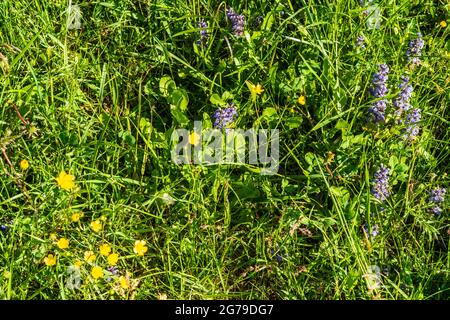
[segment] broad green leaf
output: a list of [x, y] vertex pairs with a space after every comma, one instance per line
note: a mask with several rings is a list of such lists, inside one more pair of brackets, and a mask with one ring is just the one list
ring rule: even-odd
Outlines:
[[210, 98], [210, 102], [215, 105], [222, 106], [226, 104], [224, 100], [217, 94], [212, 94]]
[[169, 76], [165, 76], [160, 79], [159, 86], [160, 91], [165, 97], [169, 96], [171, 92], [175, 89], [176, 89], [176, 85], [172, 78]]
[[169, 103], [176, 106], [178, 108], [182, 111], [186, 111], [187, 110], [187, 106], [189, 102], [189, 98], [185, 90], [183, 89], [176, 89], [170, 94], [169, 99]]

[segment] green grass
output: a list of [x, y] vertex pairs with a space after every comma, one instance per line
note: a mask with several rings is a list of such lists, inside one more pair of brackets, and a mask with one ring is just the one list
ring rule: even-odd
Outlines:
[[[441, 28], [440, 21], [450, 22], [450, 6], [447, 1], [393, 0], [379, 1], [382, 15], [380, 29], [369, 29], [359, 1], [296, 1], [130, 0], [80, 1], [82, 29], [67, 30], [69, 0], [4, 0], [0, 2], [0, 134], [0, 223], [8, 226], [0, 235], [0, 298], [8, 299], [320, 299], [450, 299], [449, 211], [445, 200], [440, 217], [429, 212], [428, 191], [438, 187], [449, 187], [449, 172], [450, 27]], [[211, 96], [226, 94], [239, 110], [236, 128], [276, 128], [280, 130], [280, 169], [277, 175], [263, 176], [250, 165], [177, 165], [170, 160], [171, 132], [178, 127], [192, 129], [194, 119], [209, 125], [217, 106]], [[374, 99], [367, 93], [378, 63], [389, 64], [389, 115], [401, 76], [408, 75], [414, 88], [411, 104], [423, 111], [419, 134], [414, 143], [405, 143], [400, 137], [402, 128], [389, 116], [387, 122], [376, 126], [365, 118]], [[383, 163], [391, 169], [390, 198], [382, 205], [371, 194], [373, 174]], [[420, 30], [425, 41], [421, 66], [409, 68], [405, 55], [409, 43]], [[106, 257], [101, 256], [97, 247], [107, 242], [119, 255], [118, 274], [108, 281]], [[227, 6], [246, 16], [245, 36], [235, 37], [224, 12]], [[82, 260], [80, 289], [67, 289], [68, 267]], [[59, 187], [55, 179], [62, 170], [73, 173], [78, 190], [69, 192]], [[210, 36], [205, 47], [197, 46], [200, 18], [208, 22]], [[162, 78], [174, 82], [182, 99], [189, 99], [185, 111], [175, 99], [173, 87], [165, 87]], [[379, 287], [369, 291], [371, 265], [381, 269]], [[264, 93], [252, 100], [246, 81], [263, 85]], [[148, 251], [141, 257], [132, 252], [136, 240], [146, 240]], [[364, 222], [380, 227], [378, 236], [368, 238], [363, 230]], [[69, 239], [69, 248], [60, 250], [50, 236]], [[105, 276], [94, 281], [90, 272], [94, 265], [104, 268]], [[56, 266], [46, 266], [43, 261], [49, 253], [58, 256]], [[121, 290], [117, 279], [128, 274], [130, 288]], [[94, 233], [89, 223], [102, 218], [104, 228]], [[93, 263], [84, 262], [84, 252], [91, 250], [98, 256]], [[364, 35], [366, 48], [356, 47], [357, 35]], [[71, 222], [71, 213], [84, 212], [79, 222]], [[18, 164], [25, 158], [31, 166], [23, 171]], [[306, 106], [296, 102], [300, 95], [306, 96]]]

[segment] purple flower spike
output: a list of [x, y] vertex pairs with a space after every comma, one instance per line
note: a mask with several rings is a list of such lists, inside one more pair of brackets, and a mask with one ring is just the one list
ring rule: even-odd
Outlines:
[[[379, 67], [378, 72], [373, 75], [372, 82], [373, 86], [370, 89], [370, 94], [375, 98], [381, 98], [385, 97], [388, 92], [387, 84], [389, 71], [389, 66], [385, 64], [381, 64], [377, 67]], [[371, 116], [375, 122], [375, 123], [384, 122], [385, 118], [385, 112], [387, 104], [386, 100], [382, 99], [374, 102], [372, 106], [369, 109], [369, 117]]]
[[242, 36], [244, 31], [245, 19], [244, 15], [237, 15], [233, 8], [229, 8], [227, 9], [226, 10], [226, 14], [228, 18], [232, 23], [232, 31], [235, 36]]
[[438, 216], [442, 213], [442, 209], [438, 206], [433, 207], [430, 211], [432, 213]]
[[369, 233], [369, 226], [367, 222], [364, 225], [364, 229], [367, 235], [372, 237], [376, 237], [379, 233], [379, 226], [377, 224], [373, 225]]
[[365, 43], [364, 45], [365, 39], [363, 36], [359, 35], [357, 38], [357, 40], [356, 45], [361, 48], [365, 48]]
[[209, 37], [209, 35], [207, 31], [208, 26], [207, 22], [203, 21], [205, 20], [203, 18], [202, 20], [198, 22], [198, 27], [201, 28], [200, 34], [200, 38], [201, 39], [197, 40], [197, 45], [201, 45], [206, 46], [206, 43]]
[[236, 108], [235, 104], [230, 104], [226, 106], [228, 107], [222, 108], [218, 108], [214, 114], [215, 121], [214, 123], [214, 127], [220, 129], [225, 128], [234, 121], [238, 114]]
[[372, 193], [376, 199], [382, 201], [386, 200], [389, 196], [390, 195], [389, 190], [389, 169], [383, 165], [382, 164], [380, 168], [374, 175], [374, 179], [373, 181], [374, 185], [372, 189]]
[[410, 78], [403, 76], [401, 84], [397, 87], [402, 90], [400, 92], [393, 102], [394, 107], [398, 108], [394, 111], [394, 114], [398, 117], [400, 117], [403, 113], [407, 111], [411, 108], [410, 99], [412, 95], [413, 89], [412, 85], [408, 83]]
[[417, 108], [414, 108], [406, 117], [406, 128], [402, 131], [404, 132], [403, 136], [404, 140], [410, 142], [414, 141], [417, 137], [419, 133], [420, 129], [418, 125], [417, 124], [421, 119], [421, 110]]
[[437, 205], [430, 209], [430, 213], [431, 212], [436, 215], [440, 215], [442, 212], [442, 210], [439, 204], [443, 203], [445, 198], [446, 190], [445, 188], [438, 188], [431, 190], [429, 194], [429, 202]]
[[438, 204], [443, 202], [446, 193], [446, 189], [444, 188], [436, 188], [431, 191], [429, 195], [429, 201]]
[[410, 41], [409, 44], [408, 48], [406, 52], [406, 56], [409, 62], [413, 65], [419, 65], [421, 61], [420, 62], [420, 58], [422, 54], [422, 50], [425, 44], [424, 40], [422, 38], [421, 32], [417, 34], [417, 38]]

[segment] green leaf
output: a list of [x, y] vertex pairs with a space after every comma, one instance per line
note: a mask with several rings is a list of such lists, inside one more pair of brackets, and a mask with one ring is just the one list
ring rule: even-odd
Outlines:
[[185, 115], [185, 113], [175, 106], [172, 105], [171, 108], [171, 113], [176, 122], [182, 126], [186, 126], [189, 122], [189, 118]]
[[301, 117], [291, 117], [287, 119], [286, 118], [285, 122], [287, 126], [291, 129], [298, 128], [302, 123], [303, 122], [303, 118]]
[[348, 202], [350, 195], [349, 191], [343, 187], [331, 186], [330, 189], [331, 194], [333, 194], [336, 198], [337, 201], [343, 206], [345, 206]]
[[347, 129], [349, 126], [348, 122], [344, 120], [341, 119], [340, 118], [335, 126], [336, 129], [340, 130]]
[[173, 79], [169, 76], [165, 76], [160, 79], [159, 86], [160, 92], [164, 95], [162, 96], [168, 97], [172, 91], [176, 89], [176, 85]]
[[264, 109], [262, 114], [262, 118], [267, 119], [269, 121], [273, 120], [277, 117], [277, 113], [276, 109], [272, 107], [269, 107]]
[[261, 26], [261, 30], [269, 31], [273, 24], [275, 19], [274, 14], [273, 12], [269, 12], [264, 19], [264, 20]]
[[142, 117], [139, 121], [139, 129], [140, 129], [142, 133], [150, 133], [151, 128], [151, 124], [148, 118]]
[[203, 121], [202, 125], [203, 129], [208, 129], [212, 128], [212, 122], [208, 113], [204, 112], [203, 115]]
[[120, 131], [118, 135], [122, 140], [122, 141], [131, 146], [135, 145], [136, 140], [135, 139], [133, 135], [128, 131]]
[[187, 110], [187, 106], [189, 102], [189, 98], [186, 91], [183, 89], [175, 89], [170, 95], [168, 100], [170, 104], [174, 105], [182, 111], [186, 111]]
[[226, 102], [227, 100], [231, 100], [234, 99], [234, 95], [228, 91], [224, 91], [226, 92], [223, 92], [222, 96], [222, 100]]
[[222, 99], [218, 94], [212, 94], [210, 98], [210, 102], [215, 105], [222, 106], [226, 104], [227, 103], [223, 100]]

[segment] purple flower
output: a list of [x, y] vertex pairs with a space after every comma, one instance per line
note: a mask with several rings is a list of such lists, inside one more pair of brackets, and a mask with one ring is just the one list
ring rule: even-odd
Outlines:
[[406, 117], [406, 123], [405, 121], [406, 126], [403, 130], [403, 139], [409, 142], [415, 140], [419, 133], [420, 129], [418, 125], [417, 124], [421, 119], [421, 110], [417, 108], [414, 108]]
[[389, 196], [389, 169], [382, 164], [380, 168], [374, 175], [374, 179], [373, 181], [374, 185], [371, 191], [375, 198], [381, 201], [382, 201], [386, 200]]
[[417, 38], [410, 41], [406, 52], [406, 56], [408, 60], [411, 64], [416, 65], [420, 64], [420, 58], [422, 54], [422, 50], [425, 44], [424, 40], [422, 38], [421, 32], [417, 34]]
[[[388, 92], [387, 83], [388, 79], [389, 69], [388, 65], [384, 64], [380, 64], [378, 67], [378, 72], [373, 75], [372, 82], [373, 86], [369, 90], [370, 94], [375, 98], [381, 98], [385, 97]], [[383, 122], [385, 119], [385, 112], [387, 104], [387, 101], [383, 99], [374, 102], [372, 106], [369, 109], [369, 118], [370, 116], [374, 119], [375, 123]]]
[[444, 188], [437, 188], [432, 190], [431, 189], [429, 196], [429, 201], [438, 204], [443, 202], [446, 193], [446, 189]]
[[244, 15], [237, 15], [233, 8], [229, 8], [227, 9], [226, 10], [226, 14], [228, 18], [232, 23], [232, 31], [235, 36], [242, 36], [244, 31], [245, 19]]
[[2, 232], [6, 232], [7, 228], [7, 226], [5, 225], [0, 225], [0, 231]]
[[400, 117], [403, 113], [404, 112], [408, 111], [411, 107], [410, 100], [413, 90], [413, 88], [411, 84], [409, 84], [409, 78], [404, 76], [401, 78], [402, 82], [398, 87], [401, 90], [397, 97], [396, 97], [393, 102], [393, 106], [397, 108], [394, 113], [397, 117]]
[[[109, 267], [107, 269], [110, 274], [114, 276], [117, 275], [118, 272], [117, 267], [113, 266]], [[109, 277], [105, 280], [108, 282], [110, 282], [112, 278], [110, 277]]]
[[431, 190], [429, 194], [429, 202], [432, 203], [437, 204], [429, 210], [431, 212], [436, 215], [440, 215], [442, 213], [442, 209], [440, 208], [439, 204], [443, 203], [445, 198], [446, 190], [445, 188], [438, 188]]
[[209, 35], [206, 29], [208, 28], [208, 24], [203, 19], [197, 23], [199, 28], [201, 28], [200, 34], [200, 38], [201, 39], [197, 40], [197, 45], [201, 45], [206, 46], [206, 43], [209, 37]]
[[358, 47], [365, 48], [365, 43], [364, 45], [365, 39], [363, 36], [359, 35], [357, 38], [357, 40], [356, 44]]
[[430, 212], [436, 215], [440, 215], [442, 213], [442, 209], [438, 206], [434, 206], [434, 207], [430, 209]]
[[215, 111], [214, 116], [215, 120], [214, 125], [214, 127], [219, 129], [226, 128], [230, 123], [234, 122], [238, 114], [234, 103], [230, 104], [229, 104], [224, 108], [219, 108]]
[[364, 229], [367, 235], [371, 235], [372, 237], [376, 237], [379, 233], [379, 226], [376, 224], [372, 226], [370, 233], [369, 232], [369, 226], [367, 222], [364, 225]]

